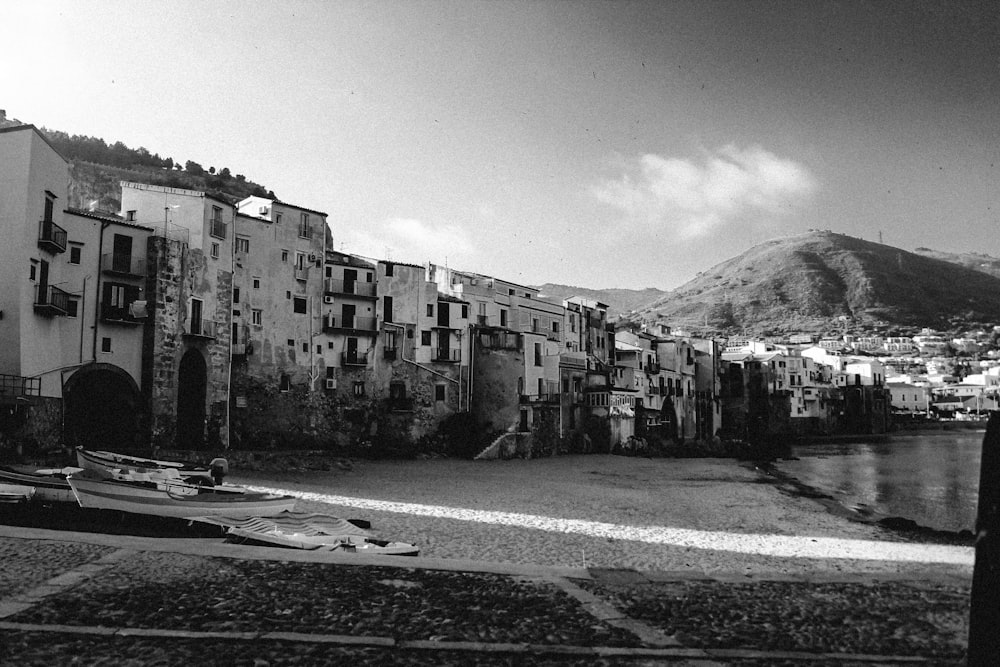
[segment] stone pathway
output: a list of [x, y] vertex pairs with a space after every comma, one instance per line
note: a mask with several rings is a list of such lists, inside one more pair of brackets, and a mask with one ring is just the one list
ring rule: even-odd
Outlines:
[[197, 663], [262, 665], [352, 662], [360, 664], [607, 664], [960, 664], [967, 632], [968, 581], [959, 576], [915, 577], [908, 575], [729, 576], [707, 577], [680, 573], [538, 567], [438, 559], [341, 556], [223, 544], [216, 540], [179, 540], [57, 533], [0, 526], [0, 554], [4, 554], [4, 571], [46, 573], [5, 591], [0, 602], [0, 664], [131, 664]]

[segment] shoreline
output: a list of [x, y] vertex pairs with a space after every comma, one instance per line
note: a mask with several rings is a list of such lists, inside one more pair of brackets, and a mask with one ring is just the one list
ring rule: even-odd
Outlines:
[[845, 505], [830, 495], [813, 486], [807, 484], [790, 474], [778, 469], [774, 461], [749, 463], [762, 473], [775, 479], [777, 488], [782, 492], [811, 500], [823, 506], [829, 512], [835, 516], [857, 523], [879, 527], [912, 541], [933, 544], [961, 546], [975, 546], [975, 535], [971, 530], [950, 531], [924, 526], [907, 517], [872, 513], [864, 514]]

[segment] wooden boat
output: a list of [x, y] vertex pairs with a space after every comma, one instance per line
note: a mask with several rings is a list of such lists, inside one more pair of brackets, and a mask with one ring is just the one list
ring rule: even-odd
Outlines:
[[38, 469], [8, 466], [0, 466], [0, 483], [28, 486], [34, 488], [34, 499], [43, 502], [65, 502], [76, 503], [77, 501], [67, 480], [67, 476], [82, 469], [74, 467], [68, 467], [60, 469]]
[[249, 492], [245, 488], [234, 486], [218, 487], [190, 484], [183, 481], [136, 481], [116, 479], [108, 472], [84, 470], [69, 476], [68, 481], [80, 506], [86, 508], [107, 509], [146, 515], [181, 518], [207, 516], [223, 516], [236, 517], [267, 516], [294, 509], [295, 497], [273, 494]]
[[9, 504], [26, 503], [31, 499], [35, 491], [33, 487], [28, 486], [0, 483], [0, 504]]
[[284, 512], [270, 517], [251, 517], [243, 519], [220, 517], [198, 517], [193, 520], [222, 526], [226, 529], [228, 541], [318, 551], [411, 556], [419, 555], [420, 548], [410, 543], [380, 540], [369, 531], [349, 521], [328, 515], [291, 512]]
[[191, 475], [199, 474], [209, 476], [210, 472], [208, 467], [186, 462], [177, 462], [128, 456], [109, 451], [97, 450], [86, 450], [81, 447], [76, 447], [76, 453], [78, 464], [81, 468], [96, 470], [134, 470], [138, 472], [161, 469], [174, 469], [182, 474]]

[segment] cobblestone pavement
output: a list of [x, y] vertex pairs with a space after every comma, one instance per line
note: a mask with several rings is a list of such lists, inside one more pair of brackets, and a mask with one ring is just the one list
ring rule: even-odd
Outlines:
[[283, 665], [288, 664], [477, 665], [830, 664], [961, 664], [967, 635], [969, 583], [962, 575], [818, 573], [814, 576], [718, 575], [603, 569], [576, 569], [417, 558], [332, 557], [296, 551], [222, 544], [218, 539], [181, 540], [69, 533], [0, 526], [0, 665]]

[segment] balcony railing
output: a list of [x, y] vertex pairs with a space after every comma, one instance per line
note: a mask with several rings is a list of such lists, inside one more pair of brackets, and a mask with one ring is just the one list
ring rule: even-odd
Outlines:
[[300, 222], [298, 226], [298, 236], [302, 238], [312, 238], [312, 231], [311, 227], [309, 223], [302, 223]]
[[342, 366], [367, 366], [367, 353], [363, 352], [343, 352], [341, 358]]
[[371, 298], [376, 298], [376, 283], [370, 282], [347, 281], [338, 279], [329, 278], [324, 280], [324, 291], [328, 294], [335, 294], [350, 295]]
[[243, 356], [247, 354], [247, 347], [246, 343], [233, 343], [231, 347], [231, 356]]
[[138, 319], [132, 315], [129, 306], [101, 304], [101, 320], [106, 323], [115, 324], [137, 325], [142, 324], [142, 320]]
[[215, 321], [203, 320], [201, 322], [189, 323], [185, 325], [184, 335], [188, 336], [212, 339], [216, 339], [217, 324]]
[[461, 361], [461, 349], [434, 349], [432, 355], [432, 361], [437, 362], [456, 363]]
[[562, 336], [561, 332], [557, 331], [549, 331], [546, 336], [548, 340], [560, 342], [562, 341]]
[[222, 220], [214, 218], [210, 220], [210, 234], [213, 236], [224, 239], [226, 238], [227, 226]]
[[145, 277], [146, 269], [146, 262], [145, 258], [133, 257], [127, 254], [109, 253], [102, 255], [101, 268], [103, 272], [122, 276]]
[[5, 404], [14, 404], [18, 402], [26, 402], [32, 397], [36, 397], [40, 395], [40, 387], [41, 379], [36, 377], [32, 378], [14, 375], [0, 374], [0, 405]]
[[346, 318], [342, 316], [328, 315], [323, 318], [323, 329], [326, 331], [353, 331], [369, 333], [376, 333], [377, 320], [373, 317], [365, 317], [355, 316]]
[[67, 243], [67, 232], [53, 221], [49, 220], [41, 220], [39, 229], [38, 246], [42, 249], [54, 254], [65, 252]]
[[38, 314], [49, 317], [59, 316], [68, 314], [69, 310], [70, 294], [59, 288], [54, 286], [49, 286], [43, 289], [43, 286], [36, 286], [36, 297], [34, 305], [34, 309]]
[[561, 395], [557, 392], [547, 392], [539, 394], [520, 395], [520, 403], [524, 404], [543, 403], [559, 403]]

